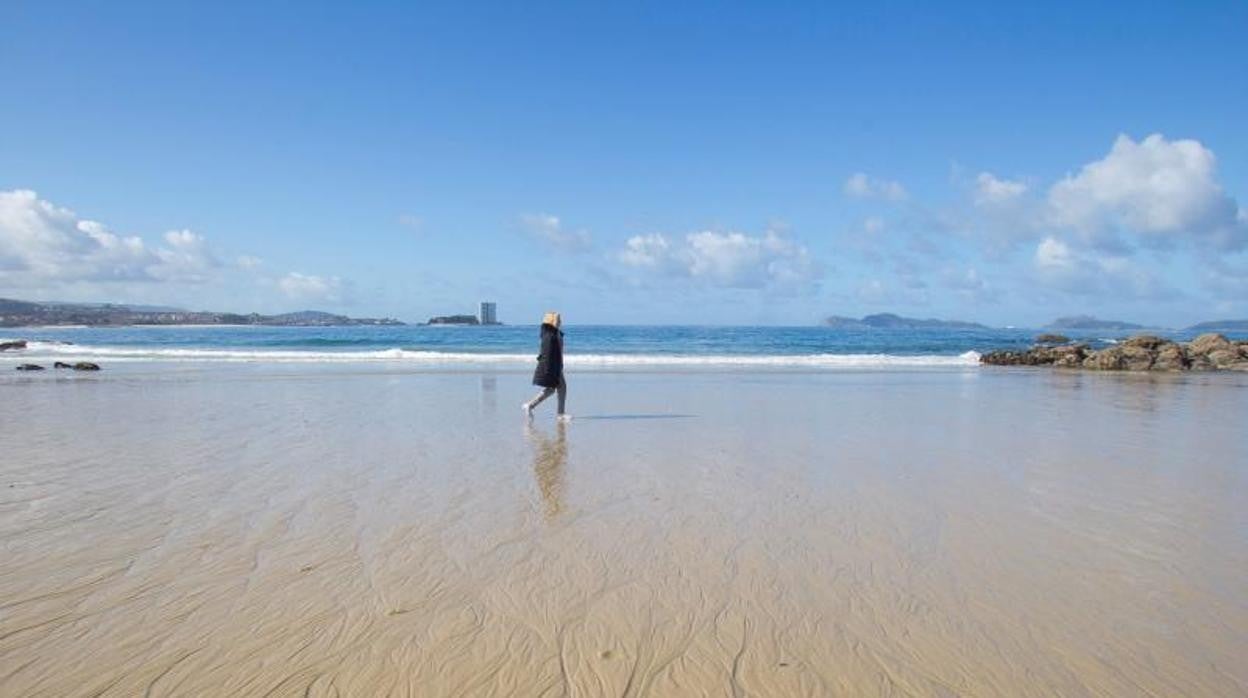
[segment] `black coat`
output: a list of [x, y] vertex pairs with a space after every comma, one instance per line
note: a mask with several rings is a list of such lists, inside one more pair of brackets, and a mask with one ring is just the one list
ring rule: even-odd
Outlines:
[[544, 387], [557, 387], [562, 379], [563, 375], [563, 333], [553, 325], [543, 324], [541, 328], [541, 344], [540, 353], [537, 359], [538, 363], [533, 378], [533, 384]]

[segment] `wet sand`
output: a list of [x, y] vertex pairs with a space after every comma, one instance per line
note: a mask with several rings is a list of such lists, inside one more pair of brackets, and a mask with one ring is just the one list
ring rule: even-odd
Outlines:
[[570, 376], [572, 425], [557, 427], [547, 405], [529, 427], [517, 406], [533, 392], [522, 373], [357, 367], [133, 366], [86, 376], [3, 376], [0, 394], [0, 695], [9, 696], [512, 696], [1248, 696], [1248, 375], [1128, 376], [1017, 370], [723, 373], [590, 373]]

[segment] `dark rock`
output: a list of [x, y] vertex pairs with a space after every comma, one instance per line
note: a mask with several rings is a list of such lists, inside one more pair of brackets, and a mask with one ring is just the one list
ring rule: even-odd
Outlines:
[[1206, 354], [1209, 361], [1219, 368], [1224, 368], [1240, 361], [1240, 356], [1238, 351], [1233, 347], [1228, 349], [1216, 349]]
[[985, 353], [981, 355], [980, 361], [985, 364], [1007, 366], [1032, 365], [1040, 365], [1051, 363], [1035, 351], [998, 350]]
[[45, 370], [43, 366], [34, 364], [22, 364], [18, 366], [17, 365], [16, 370], [23, 371], [40, 371]]
[[991, 365], [1018, 365], [1017, 359], [1020, 353], [1008, 350], [995, 350], [982, 353], [980, 357], [980, 363]]
[[981, 363], [993, 365], [1026, 366], [1056, 365], [1066, 367], [1075, 367], [1081, 364], [1087, 352], [1087, 346], [1082, 344], [1056, 346], [1037, 346], [1024, 351], [1008, 350], [993, 351], [983, 354], [980, 359]]
[[1075, 368], [1080, 367], [1087, 354], [1087, 346], [1082, 344], [1068, 345], [1051, 348], [1049, 352], [1054, 358], [1053, 365], [1065, 368]]
[[59, 369], [72, 369], [73, 365], [58, 361], [54, 363], [54, 368]]
[[0, 342], [0, 351], [19, 350], [27, 348], [27, 342], [24, 340], [17, 340], [11, 341]]
[[1066, 344], [1070, 342], [1070, 339], [1064, 335], [1051, 333], [1045, 333], [1035, 337], [1035, 342], [1038, 344]]
[[1137, 335], [1122, 341], [1119, 346], [1128, 347], [1138, 347], [1150, 350], [1156, 350], [1174, 342], [1162, 338], [1150, 335]]
[[78, 362], [73, 365], [73, 370], [80, 371], [97, 371], [101, 369], [97, 364], [89, 362]]
[[1146, 371], [1151, 369], [1154, 363], [1155, 353], [1142, 346], [1124, 343], [1091, 353], [1082, 363], [1083, 367], [1098, 370], [1114, 370]]
[[1190, 362], [1183, 348], [1177, 344], [1170, 344], [1161, 348], [1157, 353], [1152, 366], [1152, 370], [1175, 371], [1184, 370], [1190, 368]]
[[1207, 356], [1202, 354], [1194, 354], [1188, 351], [1188, 356], [1190, 363], [1189, 369], [1193, 371], [1211, 371], [1217, 368]]
[[1190, 342], [1188, 346], [1190, 354], [1208, 354], [1213, 351], [1220, 350], [1233, 349], [1234, 345], [1223, 335], [1215, 333], [1207, 333], [1199, 336]]
[[985, 364], [1019, 366], [1050, 366], [1108, 371], [1175, 371], [1248, 370], [1248, 341], [1233, 342], [1218, 334], [1205, 334], [1187, 344], [1182, 344], [1160, 337], [1149, 335], [1138, 335], [1098, 351], [1092, 351], [1084, 344], [1047, 345], [1042, 342], [1048, 335], [1037, 337], [1038, 344], [1027, 350], [1011, 350], [991, 351], [982, 355], [981, 362]]
[[1145, 371], [1150, 370], [1153, 364], [1155, 355], [1154, 352], [1147, 348], [1134, 345], [1128, 345], [1121, 348], [1126, 370], [1133, 371]]
[[1082, 366], [1086, 368], [1097, 370], [1122, 370], [1126, 368], [1126, 360], [1124, 356], [1122, 348], [1115, 346], [1109, 348], [1093, 352], [1084, 359]]

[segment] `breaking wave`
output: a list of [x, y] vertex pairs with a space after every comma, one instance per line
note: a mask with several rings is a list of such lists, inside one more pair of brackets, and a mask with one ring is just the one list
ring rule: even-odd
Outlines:
[[[26, 350], [6, 353], [10, 357], [21, 357], [26, 360], [39, 356], [88, 358], [115, 361], [321, 363], [401, 363], [441, 365], [465, 364], [478, 365], [534, 365], [534, 353], [494, 353], [444, 352], [397, 348], [362, 351], [322, 351], [262, 349], [118, 347], [67, 344], [48, 342], [30, 342]], [[978, 365], [980, 355], [973, 350], [957, 355], [850, 354], [758, 355], [625, 354], [568, 354], [565, 358], [566, 365], [581, 367], [783, 367], [867, 368], [888, 367], [957, 367]]]

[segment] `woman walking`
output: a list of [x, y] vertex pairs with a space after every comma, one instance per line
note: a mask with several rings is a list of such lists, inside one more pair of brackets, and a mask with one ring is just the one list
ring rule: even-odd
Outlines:
[[556, 312], [547, 312], [544, 317], [541, 329], [540, 352], [537, 358], [538, 364], [533, 377], [533, 384], [543, 387], [542, 391], [531, 400], [523, 404], [522, 409], [530, 417], [535, 407], [554, 393], [558, 392], [557, 413], [559, 421], [567, 421], [571, 417], [565, 413], [567, 388], [563, 373], [563, 334], [560, 329], [562, 316]]

